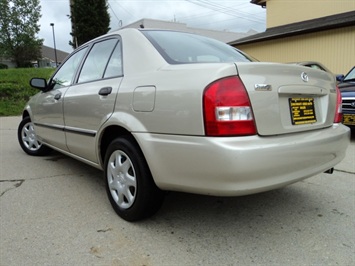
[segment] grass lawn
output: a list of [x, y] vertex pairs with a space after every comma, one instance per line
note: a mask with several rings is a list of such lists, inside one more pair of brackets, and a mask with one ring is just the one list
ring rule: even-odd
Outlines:
[[48, 79], [54, 71], [56, 69], [50, 68], [22, 68], [18, 69], [0, 69], [0, 116], [6, 116], [19, 115], [21, 114], [25, 104], [29, 99], [29, 98], [38, 92], [40, 92], [36, 89], [32, 88], [29, 84], [30, 79], [34, 77], [44, 78]]

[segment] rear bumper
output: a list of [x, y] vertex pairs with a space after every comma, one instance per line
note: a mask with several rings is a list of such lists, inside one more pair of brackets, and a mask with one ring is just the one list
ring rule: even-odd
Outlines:
[[246, 137], [215, 138], [207, 137], [166, 135], [143, 133], [134, 134], [142, 149], [156, 183], [161, 189], [210, 195], [233, 196], [251, 194], [282, 187], [330, 169], [343, 159], [350, 140], [350, 129], [340, 124], [336, 124], [331, 127], [314, 131], [269, 137], [252, 136]]

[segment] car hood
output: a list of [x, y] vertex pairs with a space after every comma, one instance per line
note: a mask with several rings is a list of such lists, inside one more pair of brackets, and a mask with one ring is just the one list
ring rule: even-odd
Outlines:
[[346, 91], [353, 91], [354, 93], [355, 89], [355, 82], [345, 82], [343, 83], [339, 83], [338, 86], [341, 92]]
[[353, 89], [351, 90], [342, 90], [341, 93], [342, 97], [355, 97], [355, 90]]

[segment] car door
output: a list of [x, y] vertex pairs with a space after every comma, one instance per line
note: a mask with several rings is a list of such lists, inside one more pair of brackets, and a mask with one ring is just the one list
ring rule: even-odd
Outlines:
[[84, 47], [84, 48], [72, 54], [61, 66], [51, 79], [48, 87], [52, 89], [40, 94], [38, 98], [34, 109], [33, 110], [33, 119], [36, 129], [36, 134], [46, 143], [62, 150], [68, 151], [67, 147], [64, 130], [63, 103], [64, 95], [71, 85], [79, 65], [88, 47]]
[[122, 79], [122, 72], [121, 43], [119, 37], [111, 37], [108, 39], [100, 40], [93, 44], [83, 64], [75, 84], [68, 89], [64, 98], [64, 117], [67, 145], [70, 152], [92, 162], [97, 163], [95, 139], [97, 132], [102, 125], [113, 113], [117, 92]]

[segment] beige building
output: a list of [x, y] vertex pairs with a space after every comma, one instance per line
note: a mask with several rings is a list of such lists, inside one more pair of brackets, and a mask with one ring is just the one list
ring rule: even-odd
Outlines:
[[261, 61], [280, 62], [315, 61], [320, 62], [331, 70], [334, 74], [344, 74], [352, 68], [355, 64], [355, 0], [318, 0], [306, 1], [300, 0], [296, 1], [280, 0], [252, 0], [251, 3], [259, 5], [263, 8], [267, 8], [267, 31], [231, 42], [230, 44], [248, 53]]

